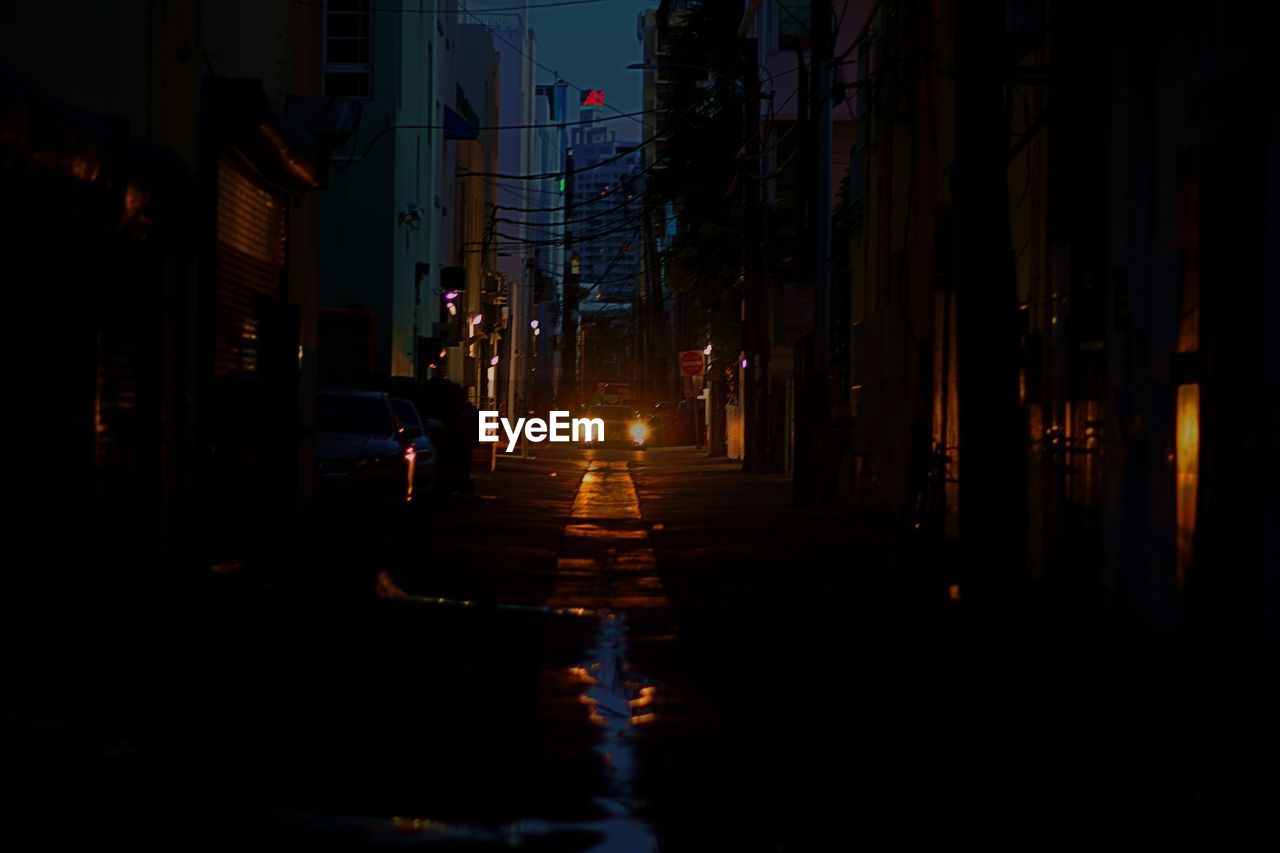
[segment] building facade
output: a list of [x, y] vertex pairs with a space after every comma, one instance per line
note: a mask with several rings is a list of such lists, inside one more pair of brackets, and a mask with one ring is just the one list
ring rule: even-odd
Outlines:
[[[453, 325], [448, 360], [449, 378], [467, 387], [468, 400], [481, 409], [497, 409], [497, 369], [489, 363], [499, 350], [499, 321], [504, 305], [500, 290], [494, 230], [497, 226], [499, 193], [496, 180], [470, 177], [472, 173], [495, 174], [499, 169], [499, 139], [501, 80], [499, 61], [492, 34], [482, 25], [464, 22], [458, 26], [459, 54], [463, 59], [457, 66], [458, 110], [465, 120], [478, 129], [475, 140], [459, 141], [455, 192], [456, 256], [464, 271], [461, 301], [445, 298], [456, 291], [446, 290], [436, 301], [444, 300], [440, 323]], [[450, 302], [454, 302], [457, 315], [451, 317]]]
[[[585, 293], [579, 308], [585, 315], [601, 311], [624, 312], [632, 310], [643, 258], [642, 229], [643, 210], [639, 180], [640, 154], [637, 142], [617, 139], [617, 131], [602, 124], [574, 125], [570, 138], [574, 155], [573, 212], [570, 224], [574, 232], [574, 244], [580, 260], [579, 284]], [[597, 114], [588, 107], [579, 111], [584, 121]]]
[[464, 19], [482, 26], [490, 33], [499, 59], [500, 91], [498, 146], [498, 173], [476, 177], [471, 180], [493, 181], [497, 189], [497, 211], [490, 237], [494, 250], [500, 295], [499, 350], [490, 358], [500, 390], [496, 397], [502, 410], [513, 411], [526, 406], [530, 339], [518, 330], [529, 328], [533, 290], [533, 255], [527, 229], [528, 210], [539, 206], [536, 193], [525, 177], [534, 173], [536, 135], [528, 131], [534, 123], [536, 103], [536, 39], [523, 13], [467, 13]]
[[326, 7], [324, 48], [325, 96], [359, 101], [362, 111], [361, 130], [337, 156], [321, 212], [325, 251], [321, 268], [322, 321], [331, 332], [321, 357], [321, 379], [330, 384], [360, 384], [375, 378], [408, 377], [423, 378], [440, 356], [427, 341], [438, 323], [443, 270], [456, 264], [453, 198], [457, 151], [444, 130], [457, 116], [454, 106], [456, 94], [457, 15], [452, 2], [442, 2], [419, 14], [412, 3], [375, 5], [359, 2]]
[[[1259, 86], [1268, 63], [1249, 11], [1181, 8], [1167, 27], [1157, 28], [1141, 12], [1087, 4], [1024, 4], [1017, 14], [985, 15], [962, 4], [882, 3], [856, 49], [860, 134], [847, 152], [853, 164], [847, 203], [852, 447], [848, 492], [858, 503], [904, 512], [922, 545], [958, 583], [988, 597], [1083, 602], [1118, 615], [1123, 624], [1194, 636], [1209, 646], [1228, 645], [1246, 661], [1277, 645], [1264, 627], [1278, 612], [1274, 529], [1263, 520], [1277, 505], [1274, 483], [1256, 476], [1256, 465], [1274, 452], [1275, 352], [1262, 329], [1276, 321], [1277, 264], [1262, 230], [1275, 224], [1280, 195], [1252, 176], [1274, 173], [1276, 126]], [[999, 32], [1016, 64], [1008, 69], [967, 48]]]
[[[3, 171], [6, 255], [20, 264], [14, 281], [39, 276], [44, 294], [72, 295], [56, 313], [67, 320], [69, 347], [55, 347], [49, 368], [61, 381], [29, 390], [48, 397], [50, 422], [64, 432], [67, 470], [34, 478], [81, 497], [89, 511], [83, 546], [134, 555], [131, 580], [159, 568], [239, 565], [268, 557], [310, 512], [319, 248], [318, 209], [330, 151], [356, 124], [352, 110], [314, 111], [322, 86], [320, 9], [287, 3], [153, 4], [124, 1], [91, 5], [61, 2], [6, 8], [0, 21], [0, 52], [5, 58], [6, 120], [22, 118], [4, 134], [10, 146]], [[77, 198], [75, 205], [43, 209], [57, 198]], [[81, 295], [90, 272], [96, 288]]]

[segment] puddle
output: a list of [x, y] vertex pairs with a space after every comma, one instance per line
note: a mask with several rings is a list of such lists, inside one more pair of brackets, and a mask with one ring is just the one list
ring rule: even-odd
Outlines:
[[[646, 710], [657, 688], [629, 668], [627, 661], [627, 628], [625, 615], [615, 611], [602, 612], [589, 660], [569, 671], [583, 686], [582, 699], [590, 709], [590, 718], [600, 729], [600, 736], [594, 748], [605, 765], [608, 790], [594, 800], [609, 817], [581, 823], [577, 827], [600, 832], [603, 840], [589, 849], [603, 853], [647, 853], [658, 849], [655, 833], [647, 822], [636, 816], [634, 727], [651, 722], [654, 716]], [[565, 827], [535, 822], [526, 823], [540, 831]]]
[[[557, 565], [557, 583], [546, 606], [484, 605], [500, 610], [528, 611], [596, 619], [596, 629], [582, 661], [567, 670], [589, 724], [597, 728], [593, 750], [604, 769], [604, 788], [591, 799], [600, 816], [574, 821], [523, 819], [497, 828], [443, 823], [423, 818], [349, 819], [341, 828], [362, 834], [371, 841], [464, 843], [475, 842], [514, 847], [564, 840], [556, 849], [578, 849], [609, 853], [654, 853], [659, 849], [655, 829], [635, 813], [640, 810], [636, 792], [636, 728], [654, 723], [653, 703], [660, 686], [632, 670], [628, 662], [628, 626], [625, 614], [615, 603], [634, 598], [632, 586], [654, 574], [654, 559], [646, 531], [629, 523], [641, 519], [634, 483], [625, 465], [595, 461], [583, 475]], [[412, 595], [399, 588], [389, 574], [383, 571], [377, 584], [380, 597], [443, 607], [482, 607], [474, 601]], [[667, 606], [659, 586], [655, 599]], [[556, 606], [574, 603], [593, 606]]]

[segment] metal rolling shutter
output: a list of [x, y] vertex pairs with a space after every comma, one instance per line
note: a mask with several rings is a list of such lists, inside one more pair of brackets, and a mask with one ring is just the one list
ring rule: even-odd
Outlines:
[[266, 339], [269, 328], [268, 318], [282, 300], [287, 247], [287, 203], [285, 198], [267, 189], [231, 157], [225, 155], [219, 159], [218, 175], [217, 230], [213, 351], [213, 374], [215, 378], [237, 375], [258, 375], [263, 371], [264, 359], [273, 343]]

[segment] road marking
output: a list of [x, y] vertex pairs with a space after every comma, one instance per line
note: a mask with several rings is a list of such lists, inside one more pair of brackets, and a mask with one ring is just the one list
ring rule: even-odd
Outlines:
[[638, 496], [625, 460], [593, 460], [585, 473], [571, 512], [573, 518], [584, 518], [637, 520], [641, 518]]
[[637, 523], [643, 519], [634, 482], [625, 461], [593, 460], [584, 474], [565, 530], [557, 565], [556, 582], [547, 606], [554, 608], [581, 608], [597, 613], [599, 621], [588, 659], [568, 671], [580, 687], [579, 698], [590, 721], [598, 727], [601, 737], [594, 748], [604, 764], [610, 789], [596, 800], [611, 817], [588, 825], [606, 835], [596, 850], [647, 849], [655, 843], [653, 828], [636, 816], [634, 728], [654, 722], [651, 704], [661, 687], [629, 667], [627, 611], [669, 609], [656, 568], [656, 562], [647, 531]]
[[[520, 820], [496, 829], [423, 820], [407, 826], [396, 821], [391, 828], [431, 839], [491, 840], [513, 845], [568, 829], [595, 831], [603, 837], [596, 851], [647, 851], [656, 849], [656, 833], [651, 825], [639, 817], [635, 786], [635, 729], [657, 722], [654, 701], [664, 687], [632, 669], [628, 662], [629, 613], [643, 612], [663, 624], [675, 624], [656, 567], [655, 556], [643, 520], [635, 485], [625, 461], [594, 460], [585, 472], [563, 535], [552, 594], [544, 606], [495, 605], [500, 610], [521, 610], [596, 619], [596, 629], [583, 661], [556, 673], [561, 688], [548, 687], [538, 701], [555, 703], [574, 694], [563, 689], [575, 690], [584, 724], [592, 726], [599, 735], [593, 749], [603, 766], [608, 787], [593, 799], [604, 817], [578, 822], [533, 818]], [[380, 596], [444, 607], [477, 608], [485, 606], [470, 600], [438, 598], [406, 594], [385, 571], [379, 577]], [[360, 827], [372, 836], [388, 830], [383, 821]], [[321, 818], [303, 815], [304, 822]]]

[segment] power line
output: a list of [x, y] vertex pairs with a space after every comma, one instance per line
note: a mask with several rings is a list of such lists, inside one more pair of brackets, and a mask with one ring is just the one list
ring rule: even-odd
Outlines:
[[[550, 238], [539, 240], [504, 233], [496, 229], [492, 232], [498, 237], [513, 243], [519, 242], [527, 246], [562, 246], [565, 240], [561, 237]], [[589, 234], [580, 235], [575, 233], [574, 238], [575, 243], [580, 241], [585, 242], [603, 238], [626, 232], [633, 232], [640, 227], [638, 223], [630, 223]]]
[[[508, 247], [523, 246], [529, 247], [552, 246], [560, 246], [564, 244], [563, 236], [543, 239], [534, 239], [506, 233], [499, 231], [495, 228], [491, 233], [505, 242], [501, 244]], [[587, 242], [627, 232], [634, 233], [641, 226], [637, 223], [631, 222], [588, 234], [574, 234], [575, 244], [579, 241]]]
[[[562, 199], [563, 191], [537, 189], [529, 187], [515, 188], [489, 177], [490, 173], [472, 173], [458, 172], [459, 176], [478, 177], [488, 184], [518, 197], [526, 193], [532, 193]], [[594, 197], [583, 201], [583, 205], [597, 203], [599, 198], [607, 197], [632, 185], [636, 179], [643, 177], [655, 169], [660, 167], [662, 163], [655, 161], [637, 172], [626, 176], [627, 182], [618, 184], [616, 188], [608, 190], [604, 196]], [[530, 207], [496, 204], [498, 208], [512, 212], [536, 213], [551, 212], [562, 212], [563, 202], [550, 207]], [[575, 173], [585, 171], [595, 166], [584, 166], [580, 169], [575, 169]], [[645, 192], [641, 188], [640, 193]]]
[[[641, 210], [632, 220], [644, 215], [644, 205], [643, 196], [648, 188], [640, 188], [637, 197], [618, 202], [610, 207], [567, 222], [540, 223], [503, 217], [495, 220], [518, 225], [523, 224], [531, 228], [550, 229], [583, 222], [607, 218], [622, 209], [637, 204]], [[635, 180], [664, 165], [664, 160], [655, 160], [633, 176], [629, 182], [608, 191], [606, 195], [612, 195], [634, 185]], [[529, 208], [509, 206], [498, 204], [497, 209], [513, 212], [538, 212], [551, 213], [563, 211], [563, 205], [544, 208]], [[518, 195], [519, 191], [487, 178], [481, 178], [493, 185]], [[779, 107], [784, 107], [798, 94], [798, 89], [793, 89], [789, 96], [783, 100]], [[600, 198], [588, 198], [581, 202], [581, 206], [586, 207], [598, 203]], [[793, 127], [782, 134], [780, 139], [775, 140], [775, 145], [779, 144], [796, 129]], [[560, 241], [541, 241], [529, 244], [537, 245], [553, 245]], [[766, 130], [763, 126], [756, 131], [756, 135], [762, 136]], [[607, 236], [607, 233], [598, 235], [588, 235], [583, 239], [590, 239], [596, 236]], [[585, 171], [594, 166], [585, 166], [574, 173]], [[527, 238], [510, 237], [509, 239], [522, 240]], [[672, 221], [675, 217], [665, 218], [665, 222]], [[529, 189], [529, 192], [547, 192]]]
[[[518, 12], [537, 9], [584, 5], [597, 5], [611, 0], [547, 0], [547, 2], [530, 3], [517, 6], [496, 7], [476, 10], [481, 13]], [[365, 11], [377, 13], [405, 14], [449, 13], [464, 12], [471, 14], [470, 10], [453, 7], [420, 8], [392, 7], [377, 7], [371, 6], [366, 9], [355, 8], [348, 10], [351, 14], [358, 14]], [[329, 3], [318, 0], [294, 0], [294, 6], [318, 8], [328, 8]]]
[[[612, 121], [661, 111], [654, 109], [619, 114], [615, 116], [599, 117], [562, 122], [506, 125], [470, 125], [471, 129], [489, 131], [532, 130], [541, 129], [554, 130], [568, 126], [591, 125], [604, 121]], [[379, 134], [395, 130], [415, 129], [420, 130], [442, 130], [449, 129], [454, 126], [442, 124], [398, 124], [386, 127]]]
[[[522, 57], [531, 62], [537, 67], [550, 74], [558, 81], [562, 82], [579, 93], [586, 92], [591, 90], [576, 85], [559, 74], [558, 70], [551, 68], [528, 54], [519, 46], [510, 41], [498, 31], [484, 23], [476, 12], [464, 9], [459, 11], [470, 16], [493, 36], [514, 50]], [[620, 115], [619, 110], [606, 102], [605, 107]], [[637, 119], [632, 118], [637, 124], [645, 125]], [[479, 10], [483, 12], [491, 12], [495, 10]]]
[[[599, 204], [600, 200], [635, 186], [635, 182], [659, 167], [660, 163], [651, 163], [638, 172], [626, 175], [625, 181], [597, 196], [592, 196], [581, 201], [582, 206]], [[512, 213], [557, 213], [564, 210], [564, 205], [560, 204], [552, 207], [518, 207], [514, 205], [495, 205], [501, 210], [506, 210]], [[519, 196], [521, 192], [489, 178], [480, 178], [484, 181]], [[539, 192], [545, 195], [563, 196], [562, 192], [542, 190], [527, 190], [527, 192]], [[644, 195], [645, 190], [643, 186], [636, 192], [637, 196]], [[618, 202], [618, 206], [626, 205], [630, 200]], [[588, 167], [572, 170], [580, 173]]]
[[[696, 108], [696, 103], [674, 119], [668, 128], [659, 131], [651, 136], [612, 156], [580, 168], [575, 168], [575, 179], [578, 174], [597, 169], [638, 153], [641, 149], [671, 132], [676, 127], [677, 123]], [[504, 173], [459, 171], [458, 176], [485, 177], [511, 181], [554, 179], [567, 176], [568, 171], [561, 171], [522, 175], [516, 175]], [[629, 145], [629, 143], [614, 143], [620, 145]]]
[[[485, 125], [471, 126], [473, 130], [498, 131], [529, 130], [538, 129], [555, 130], [568, 126], [593, 125], [600, 121], [610, 121], [661, 111], [660, 110], [643, 110], [630, 113], [620, 113], [616, 116], [551, 123], [507, 125]], [[445, 130], [453, 126], [441, 124], [397, 124], [384, 127], [369, 141], [360, 157], [367, 157], [374, 144], [388, 133], [399, 130]]]
[[[534, 194], [560, 199], [563, 194], [558, 190], [547, 190], [530, 187], [514, 187], [480, 175], [474, 175], [489, 185], [522, 199], [525, 194]], [[553, 209], [558, 210], [563, 209], [563, 204], [559, 204]], [[538, 212], [549, 212], [551, 208], [546, 209], [539, 209]], [[509, 207], [510, 210], [517, 210], [521, 208]], [[458, 177], [466, 176], [459, 173]]]
[[[463, 177], [477, 177], [511, 181], [549, 180], [567, 176], [568, 171], [561, 171], [520, 175], [506, 173], [459, 171], [458, 176]], [[623, 151], [590, 165], [575, 169], [575, 176], [580, 173], [605, 166], [631, 155], [638, 153], [640, 147], [654, 140], [652, 138], [642, 143], [638, 143], [635, 148]]]
[[[579, 204], [584, 207], [600, 204], [601, 199], [607, 198], [625, 190], [635, 188], [636, 181], [660, 166], [660, 162], [650, 164], [638, 172], [628, 175], [624, 181], [598, 196], [585, 197], [581, 202], [575, 202], [575, 206]], [[515, 213], [546, 213], [563, 212], [564, 207], [563, 203], [552, 207], [521, 207], [499, 204], [495, 205], [498, 209]], [[646, 187], [641, 187], [636, 190], [635, 200], [631, 198], [615, 203], [611, 209], [625, 207], [637, 202], [646, 191]], [[517, 194], [517, 191], [497, 182], [485, 179], [489, 183]], [[546, 191], [530, 190], [529, 191], [559, 196], [562, 194]], [[584, 221], [590, 218], [599, 218], [595, 213], [591, 216], [572, 221]]]
[[[642, 209], [643, 203], [637, 195], [631, 201], [619, 203], [587, 215], [569, 220], [555, 220], [548, 222], [540, 222], [535, 220], [498, 217], [494, 221], [527, 226], [531, 228], [556, 228], [605, 219], [623, 212], [629, 207], [636, 209]], [[509, 209], [498, 206], [499, 211]]]
[[[640, 227], [641, 221], [651, 212], [642, 207], [637, 210], [635, 215], [628, 218], [622, 223], [615, 224], [598, 231], [582, 234], [575, 232], [573, 238], [575, 243], [583, 243], [620, 233], [632, 231]], [[503, 234], [495, 230], [494, 233], [506, 240], [524, 241], [531, 244], [550, 245], [559, 245], [563, 244], [563, 238], [558, 238], [543, 240], [531, 240], [527, 238]], [[658, 217], [655, 222], [660, 220], [663, 226], [675, 220], [677, 215]], [[553, 230], [560, 224], [554, 223], [540, 226], [536, 224], [531, 227]]]

